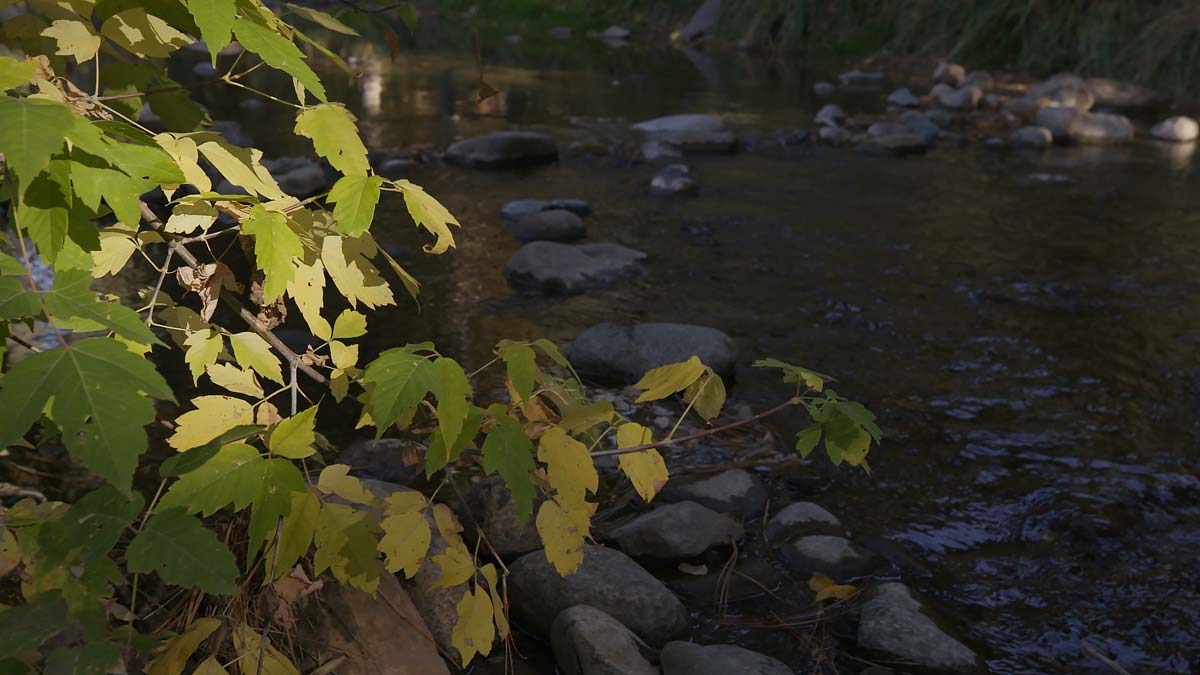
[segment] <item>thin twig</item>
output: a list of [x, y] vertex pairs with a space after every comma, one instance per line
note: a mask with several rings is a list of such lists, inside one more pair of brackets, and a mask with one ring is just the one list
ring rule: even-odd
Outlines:
[[668, 439], [658, 442], [624, 448], [611, 449], [591, 452], [591, 456], [596, 457], [618, 455], [671, 446], [706, 437], [750, 424], [776, 414], [797, 404], [792, 398], [775, 407], [756, 415], [721, 426], [673, 439]]
[[153, 318], [158, 296], [166, 277], [169, 272], [170, 264], [176, 249], [172, 246], [168, 248], [168, 252], [158, 279], [149, 302], [149, 307], [146, 321], [147, 325], [153, 325]]
[[19, 345], [36, 353], [43, 351], [40, 348], [25, 339], [15, 335], [7, 335], [7, 339], [14, 341]]
[[[264, 658], [272, 616], [269, 616], [261, 634], [256, 675], [262, 675]], [[274, 582], [276, 571], [276, 567], [282, 527], [282, 517], [278, 517], [275, 531], [270, 574], [269, 578]], [[293, 384], [295, 381], [295, 371], [293, 367]]]

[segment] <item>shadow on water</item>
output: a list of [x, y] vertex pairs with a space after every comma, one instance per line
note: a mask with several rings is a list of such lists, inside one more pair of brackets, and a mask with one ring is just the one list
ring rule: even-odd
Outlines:
[[[835, 373], [880, 415], [890, 438], [873, 456], [871, 476], [816, 463], [772, 477], [784, 496], [817, 498], [856, 530], [895, 541], [934, 573], [909, 581], [941, 602], [996, 673], [1102, 672], [1085, 643], [1133, 672], [1190, 673], [1200, 657], [1200, 483], [1195, 410], [1200, 402], [1200, 219], [1200, 185], [1189, 150], [1140, 143], [1122, 149], [1055, 149], [1039, 154], [997, 154], [973, 147], [939, 147], [923, 159], [879, 160], [821, 147], [692, 159], [702, 195], [683, 202], [650, 197], [647, 187], [654, 168], [625, 160], [637, 147], [629, 123], [678, 112], [713, 112], [752, 133], [806, 127], [818, 102], [809, 94], [814, 73], [760, 64], [741, 56], [602, 48], [580, 40], [553, 48], [576, 54], [552, 68], [513, 45], [485, 54], [487, 81], [503, 93], [475, 104], [478, 71], [472, 59], [435, 52], [406, 53], [391, 64], [385, 49], [368, 43], [342, 45], [362, 77], [326, 72], [333, 98], [351, 103], [371, 149], [385, 153], [426, 146], [438, 149], [456, 138], [509, 127], [546, 129], [565, 147], [577, 140], [607, 146], [608, 156], [574, 158], [527, 173], [485, 173], [427, 163], [410, 176], [448, 205], [464, 224], [456, 253], [429, 261], [398, 202], [384, 202], [372, 231], [426, 284], [423, 312], [409, 304], [385, 315], [387, 342], [431, 338], [470, 367], [481, 365], [499, 337], [568, 339], [597, 321], [679, 321], [713, 325], [735, 337], [745, 363], [768, 354]], [[501, 274], [516, 245], [496, 215], [505, 201], [526, 198], [584, 198], [593, 204], [588, 240], [621, 242], [652, 254], [649, 276], [640, 281], [582, 296], [547, 300], [513, 297]], [[244, 113], [234, 100], [211, 100], [214, 117], [240, 118], [261, 145], [281, 155], [309, 151], [287, 140], [289, 113]], [[778, 397], [776, 382], [744, 367], [735, 394], [758, 407]], [[878, 111], [882, 95], [838, 98], [851, 111]]]

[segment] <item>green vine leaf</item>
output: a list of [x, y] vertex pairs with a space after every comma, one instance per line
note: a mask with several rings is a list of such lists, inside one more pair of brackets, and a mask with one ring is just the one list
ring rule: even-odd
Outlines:
[[162, 345], [134, 310], [117, 303], [101, 302], [90, 288], [92, 279], [90, 273], [80, 270], [64, 270], [56, 273], [52, 290], [43, 295], [48, 310], [60, 325], [82, 331], [108, 329], [118, 336], [138, 344], [149, 345]]
[[77, 502], [58, 520], [45, 523], [38, 529], [38, 549], [52, 562], [65, 563], [77, 560], [86, 564], [108, 553], [117, 543], [124, 530], [134, 522], [144, 506], [144, 499], [140, 493], [133, 493], [132, 498], [106, 486], [87, 494]]
[[536, 356], [529, 344], [504, 340], [497, 347], [497, 352], [506, 365], [507, 375], [522, 402], [527, 401], [532, 394], [536, 371]]
[[221, 447], [217, 453], [196, 469], [184, 474], [170, 487], [154, 511], [162, 512], [172, 508], [183, 508], [189, 513], [199, 513], [206, 517], [231, 505], [235, 513], [249, 506], [257, 490], [262, 477], [262, 459], [258, 450], [246, 444], [235, 443]]
[[186, 5], [189, 12], [194, 19], [207, 46], [211, 56], [211, 63], [215, 67], [218, 53], [231, 42], [233, 25], [236, 18], [236, 7], [235, 0], [187, 0]]
[[41, 307], [37, 293], [26, 290], [19, 279], [12, 277], [0, 277], [0, 320], [8, 321], [36, 316], [41, 313]]
[[287, 73], [302, 83], [307, 90], [322, 101], [327, 101], [327, 94], [318, 77], [306, 63], [303, 55], [293, 42], [269, 28], [244, 17], [239, 17], [233, 23], [233, 33], [243, 47], [262, 58], [268, 65]]
[[536, 492], [529, 474], [535, 467], [533, 459], [533, 445], [518, 421], [509, 416], [501, 405], [495, 404], [487, 411], [497, 422], [488, 433], [481, 450], [484, 470], [489, 474], [499, 473], [512, 494], [520, 522], [525, 523], [532, 513]]
[[347, 175], [339, 179], [330, 190], [327, 201], [334, 203], [333, 216], [341, 232], [348, 236], [356, 236], [368, 230], [372, 222], [379, 199], [382, 180], [379, 176]]
[[0, 613], [0, 654], [9, 655], [20, 654], [35, 650], [47, 640], [61, 632], [66, 627], [68, 606], [58, 591], [51, 591], [39, 596], [34, 604], [10, 608]]
[[238, 569], [233, 555], [200, 520], [190, 515], [182, 508], [175, 508], [154, 514], [147, 520], [143, 529], [130, 543], [125, 554], [129, 571], [135, 573], [157, 572], [164, 582], [189, 588], [198, 588], [207, 593], [223, 596], [234, 592]]
[[5, 91], [25, 84], [32, 80], [37, 70], [37, 63], [32, 60], [18, 61], [8, 56], [0, 56], [0, 91]]
[[363, 376], [363, 383], [372, 387], [368, 404], [368, 408], [376, 427], [376, 438], [380, 438], [387, 429], [411, 409], [416, 407], [429, 392], [430, 388], [428, 373], [433, 366], [427, 357], [413, 353], [405, 348], [393, 348], [385, 351], [367, 366]]
[[272, 453], [292, 459], [300, 459], [310, 456], [315, 452], [314, 445], [316, 441], [315, 428], [315, 419], [318, 409], [318, 405], [313, 405], [294, 416], [281, 421], [268, 438], [268, 448]]
[[303, 254], [303, 247], [300, 238], [291, 228], [284, 214], [276, 211], [271, 211], [260, 205], [256, 205], [251, 210], [249, 217], [242, 222], [242, 231], [255, 237], [254, 247], [257, 267], [264, 272], [263, 297], [265, 302], [272, 302], [282, 296], [294, 275], [293, 259], [297, 258]]

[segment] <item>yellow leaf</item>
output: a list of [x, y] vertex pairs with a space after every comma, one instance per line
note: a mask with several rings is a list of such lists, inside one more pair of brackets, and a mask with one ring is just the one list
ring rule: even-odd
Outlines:
[[818, 572], [813, 574], [810, 578], [808, 585], [815, 593], [814, 603], [819, 603], [828, 599], [845, 599], [857, 591], [856, 587], [852, 585], [840, 585], [835, 583], [831, 578], [824, 574]]
[[477, 587], [474, 591], [464, 595], [457, 606], [457, 620], [452, 630], [451, 645], [458, 650], [464, 667], [472, 660], [475, 654], [486, 655], [491, 649], [495, 636], [492, 602], [488, 594], [482, 589]]
[[247, 331], [229, 336], [235, 359], [240, 366], [252, 369], [261, 376], [280, 384], [284, 383], [279, 359], [272, 352], [269, 344], [262, 338], [255, 333]]
[[548, 561], [553, 565], [560, 575], [566, 576], [574, 573], [582, 561], [585, 539], [590, 537], [590, 518], [595, 510], [595, 504], [580, 502], [572, 505], [570, 510], [565, 509], [553, 500], [547, 500], [540, 506], [536, 519], [536, 527], [544, 546], [544, 551]]
[[455, 544], [462, 545], [463, 541], [459, 533], [463, 532], [463, 528], [451, 510], [444, 504], [435, 504], [433, 508], [433, 515], [440, 534], [449, 544]]
[[707, 374], [687, 387], [684, 394], [684, 398], [700, 416], [707, 421], [711, 421], [719, 415], [724, 405], [726, 398], [726, 390], [721, 378], [710, 370]]
[[242, 624], [233, 632], [233, 640], [237, 658], [238, 669], [244, 675], [300, 675], [298, 670], [289, 659], [271, 645], [268, 638], [262, 661], [261, 670], [259, 664], [259, 655], [263, 639], [259, 634], [247, 625]]
[[351, 368], [357, 365], [359, 354], [359, 345], [347, 345], [339, 341], [335, 340], [329, 344], [331, 358], [335, 366], [339, 369], [343, 370]]
[[352, 310], [344, 310], [335, 321], [333, 328], [332, 338], [345, 339], [359, 337], [367, 333], [367, 318], [362, 314]]
[[100, 230], [99, 237], [100, 249], [90, 253], [93, 262], [92, 277], [97, 278], [107, 275], [115, 275], [125, 266], [137, 247], [135, 241], [128, 230], [115, 228]]
[[381, 567], [379, 563], [378, 540], [379, 524], [371, 514], [347, 505], [326, 501], [321, 509], [314, 537], [316, 552], [313, 559], [314, 570], [318, 574], [329, 568], [336, 579], [373, 594], [378, 587]]
[[[629, 479], [642, 499], [649, 503], [661, 489], [668, 479], [668, 472], [663, 459], [656, 449], [643, 450], [619, 455], [619, 466]], [[650, 430], [636, 423], [628, 423], [619, 428], [617, 434], [618, 446], [622, 448], [640, 446], [652, 442]]]
[[456, 218], [439, 202], [420, 187], [406, 180], [400, 180], [393, 183], [403, 193], [407, 207], [415, 223], [424, 228], [436, 237], [435, 243], [424, 247], [426, 253], [441, 254], [455, 246], [454, 237], [449, 225], [461, 227]]
[[393, 574], [403, 569], [407, 578], [412, 578], [420, 568], [431, 543], [431, 531], [425, 517], [418, 511], [410, 511], [386, 516], [381, 522], [385, 535], [380, 539], [378, 548], [386, 558], [385, 568]]
[[357, 238], [346, 238], [336, 235], [326, 236], [322, 243], [321, 260], [337, 288], [347, 299], [353, 307], [360, 301], [370, 308], [394, 304], [392, 291], [369, 260], [376, 252], [376, 246], [369, 236], [365, 234]]
[[228, 671], [217, 661], [216, 657], [209, 657], [198, 665], [191, 675], [229, 675]]
[[219, 214], [215, 207], [203, 202], [183, 203], [175, 205], [163, 228], [168, 232], [179, 234], [189, 234], [199, 229], [206, 231], [216, 222]]
[[250, 403], [241, 399], [225, 396], [202, 396], [192, 399], [196, 409], [183, 414], [175, 420], [177, 426], [175, 432], [167, 441], [170, 446], [181, 452], [203, 445], [233, 428], [242, 425], [255, 424], [254, 410]]
[[145, 671], [147, 675], [180, 675], [184, 670], [189, 659], [203, 641], [220, 627], [221, 621], [216, 618], [200, 618], [193, 621], [184, 632], [167, 641], [154, 660]]
[[431, 562], [438, 567], [441, 573], [437, 582], [430, 587], [433, 589], [451, 587], [464, 583], [473, 577], [475, 572], [475, 565], [470, 553], [462, 543], [448, 544], [446, 550], [442, 553], [432, 557]]
[[0, 577], [7, 575], [14, 570], [21, 561], [22, 556], [18, 541], [13, 533], [6, 527], [0, 526]]
[[172, 157], [181, 170], [187, 182], [195, 187], [201, 192], [208, 192], [212, 190], [211, 179], [198, 163], [199, 153], [195, 140], [186, 136], [165, 133], [161, 133], [154, 136], [155, 141]]
[[310, 264], [294, 260], [295, 272], [292, 279], [287, 284], [287, 293], [293, 299], [313, 334], [323, 340], [329, 340], [333, 336], [329, 322], [320, 316], [324, 301], [325, 271], [320, 259], [316, 259]]
[[404, 490], [393, 493], [386, 498], [385, 515], [391, 515], [409, 513], [424, 510], [429, 504], [420, 492]]
[[291, 459], [300, 459], [312, 455], [315, 451], [314, 445], [316, 441], [315, 430], [315, 416], [318, 410], [319, 404], [310, 407], [292, 417], [283, 420], [270, 434], [267, 445], [272, 453]]
[[325, 467], [320, 474], [317, 487], [324, 492], [334, 494], [348, 501], [360, 504], [371, 504], [375, 499], [358, 478], [348, 475], [350, 467], [344, 464], [333, 464]]
[[221, 139], [215, 139], [198, 144], [198, 150], [230, 183], [255, 192], [270, 200], [284, 199], [286, 195], [271, 176], [268, 170], [261, 165], [262, 152], [257, 149], [247, 149], [234, 146]]
[[570, 433], [585, 431], [599, 424], [607, 424], [613, 421], [615, 413], [611, 401], [603, 398], [592, 403], [573, 405], [568, 408], [559, 424]]
[[506, 614], [506, 610], [499, 587], [497, 570], [493, 564], [488, 563], [479, 570], [487, 581], [492, 604], [495, 624], [497, 628], [498, 636], [501, 640], [507, 640], [510, 630]]
[[539, 438], [538, 459], [547, 465], [547, 475], [550, 483], [564, 503], [584, 501], [587, 491], [595, 494], [598, 488], [598, 476], [593, 462], [585, 445], [577, 440], [568, 436], [564, 430], [558, 427], [552, 427]]
[[223, 349], [223, 339], [221, 334], [209, 329], [202, 329], [189, 334], [184, 342], [187, 347], [185, 354], [185, 361], [188, 365], [193, 378], [194, 383], [198, 383], [199, 376], [204, 373], [208, 367], [214, 365]]
[[239, 368], [232, 364], [219, 363], [207, 366], [206, 370], [212, 382], [218, 386], [233, 392], [260, 398], [264, 397], [264, 392], [253, 371]]
[[94, 58], [101, 44], [101, 38], [95, 35], [84, 21], [60, 19], [52, 22], [50, 26], [42, 30], [41, 35], [52, 38], [57, 42], [57, 55], [65, 55], [74, 57], [78, 63], [84, 63]]
[[705, 367], [697, 356], [692, 356], [687, 361], [661, 366], [648, 371], [633, 388], [646, 390], [636, 399], [637, 403], [662, 399], [684, 389], [694, 382], [704, 373]]

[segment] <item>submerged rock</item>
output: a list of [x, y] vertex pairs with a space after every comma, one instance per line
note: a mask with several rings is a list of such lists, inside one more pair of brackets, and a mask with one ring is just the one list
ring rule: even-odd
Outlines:
[[652, 575], [623, 553], [613, 549], [596, 546], [585, 546], [583, 561], [575, 574], [563, 577], [548, 562], [543, 551], [536, 551], [523, 556], [509, 566], [509, 592], [515, 612], [544, 634], [549, 632], [553, 621], [562, 610], [577, 605], [588, 605], [606, 613], [652, 645], [659, 645], [686, 630], [688, 625], [687, 611], [679, 599]]
[[932, 144], [937, 140], [941, 132], [941, 128], [933, 119], [929, 114], [918, 111], [907, 111], [900, 116], [900, 123], [907, 127], [908, 131], [918, 136], [927, 144]]
[[642, 145], [640, 151], [644, 160], [652, 162], [660, 160], [675, 160], [684, 158], [683, 152], [676, 146], [664, 141], [658, 140], [650, 140]]
[[631, 325], [601, 323], [584, 331], [568, 347], [568, 356], [577, 371], [586, 377], [603, 382], [636, 382], [647, 371], [658, 366], [684, 361], [694, 355], [724, 377], [728, 377], [733, 371], [737, 350], [730, 337], [715, 328], [677, 323], [647, 323]]
[[709, 133], [723, 131], [725, 127], [724, 122], [715, 116], [704, 114], [680, 114], [656, 118], [635, 124], [634, 128], [649, 135], [700, 133]]
[[477, 137], [465, 139], [452, 144], [447, 148], [446, 159], [450, 162], [472, 167], [490, 169], [500, 169], [533, 166], [555, 161], [558, 157], [558, 149], [553, 139], [544, 134], [528, 131], [501, 131]]
[[733, 645], [717, 645], [703, 646], [688, 642], [677, 642], [666, 644], [660, 654], [660, 660], [663, 670], [663, 675], [793, 675], [793, 670], [782, 662], [769, 656]]
[[585, 605], [576, 605], [560, 612], [554, 620], [550, 632], [551, 643], [561, 675], [656, 675], [660, 672], [647, 657], [653, 651], [629, 629], [601, 610]]
[[842, 145], [850, 142], [853, 138], [853, 134], [847, 130], [836, 126], [820, 126], [818, 133], [818, 139], [823, 142], [833, 145]]
[[883, 88], [884, 81], [883, 72], [870, 71], [853, 70], [839, 74], [839, 80], [843, 88], [851, 90], [866, 91], [875, 91]]
[[935, 672], [954, 673], [975, 673], [977, 657], [973, 651], [941, 630], [923, 611], [922, 607], [905, 585], [897, 582], [879, 584], [868, 592], [862, 605], [857, 640], [859, 647], [884, 654], [893, 659]]
[[1184, 116], [1176, 116], [1163, 120], [1150, 129], [1150, 136], [1159, 140], [1184, 143], [1194, 141], [1200, 133], [1200, 127], [1194, 119]]
[[887, 101], [890, 105], [909, 108], [914, 108], [920, 105], [920, 100], [907, 88], [903, 88], [893, 92], [888, 96]]
[[1051, 131], [1045, 127], [1037, 126], [1027, 126], [1016, 130], [1011, 133], [1008, 138], [1008, 143], [1014, 146], [1034, 148], [1043, 148], [1048, 147], [1053, 144], [1054, 137]]
[[836, 92], [836, 87], [831, 83], [823, 81], [820, 81], [813, 84], [813, 93], [818, 96], [830, 96]]
[[1036, 125], [1048, 130], [1056, 141], [1065, 141], [1067, 137], [1067, 132], [1071, 122], [1078, 113], [1074, 108], [1064, 107], [1043, 107], [1036, 113]]
[[1107, 113], [1097, 113], [1088, 112], [1075, 115], [1068, 125], [1066, 134], [1069, 141], [1076, 144], [1113, 144], [1124, 143], [1132, 140], [1134, 136], [1134, 128], [1131, 122], [1124, 116]]
[[592, 211], [590, 204], [584, 200], [574, 199], [556, 199], [550, 200], [528, 199], [522, 199], [509, 202], [500, 209], [499, 214], [502, 219], [514, 221], [530, 214], [548, 210], [563, 209], [571, 212], [581, 217], [587, 217]]
[[799, 574], [808, 575], [817, 572], [824, 574], [837, 581], [844, 581], [863, 576], [874, 570], [878, 565], [879, 561], [873, 554], [859, 549], [849, 541], [842, 537], [823, 535], [809, 535], [791, 541], [780, 547], [787, 565]]
[[695, 196], [698, 192], [698, 184], [690, 177], [690, 169], [687, 165], [679, 164], [672, 164], [665, 167], [652, 178], [650, 186], [652, 193], [665, 196]]
[[535, 241], [572, 242], [583, 238], [586, 234], [586, 226], [579, 216], [565, 209], [550, 209], [529, 214], [510, 224], [509, 229], [518, 240], [527, 242]]
[[692, 558], [716, 546], [730, 545], [743, 537], [744, 530], [740, 523], [695, 502], [684, 501], [657, 507], [611, 530], [608, 535], [627, 554], [634, 557], [670, 560]]
[[890, 135], [871, 138], [860, 144], [856, 149], [862, 154], [874, 157], [901, 157], [922, 154], [928, 150], [929, 145], [923, 137], [910, 133], [900, 133]]
[[751, 517], [762, 514], [767, 498], [767, 492], [761, 481], [744, 469], [733, 469], [718, 474], [698, 479], [674, 479], [668, 482], [660, 494], [658, 499], [666, 501], [693, 501], [717, 512], [733, 514], [741, 518]]
[[517, 291], [551, 295], [576, 294], [621, 281], [640, 274], [642, 270], [640, 263], [648, 257], [645, 253], [613, 243], [603, 243], [572, 245], [546, 241], [536, 241], [524, 245], [509, 260], [505, 269], [505, 276], [510, 285]]
[[776, 544], [802, 535], [844, 533], [844, 527], [838, 518], [822, 507], [812, 502], [795, 502], [782, 509], [769, 520], [765, 530], [766, 538], [771, 542]]

